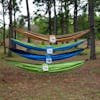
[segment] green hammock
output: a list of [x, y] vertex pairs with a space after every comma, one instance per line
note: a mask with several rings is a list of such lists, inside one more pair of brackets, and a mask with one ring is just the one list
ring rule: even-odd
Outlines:
[[85, 61], [81, 60], [83, 61], [77, 61], [65, 63], [57, 64], [49, 64], [51, 65], [43, 64], [46, 65], [48, 68], [48, 70], [44, 71], [43, 69], [43, 65], [37, 65], [24, 63], [18, 62], [10, 62], [17, 67], [31, 71], [36, 72], [34, 71], [39, 72], [58, 72], [70, 70], [75, 68], [79, 67], [85, 63]]

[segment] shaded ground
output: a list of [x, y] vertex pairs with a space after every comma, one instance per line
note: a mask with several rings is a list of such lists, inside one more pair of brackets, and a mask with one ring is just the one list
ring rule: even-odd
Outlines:
[[15, 66], [8, 65], [5, 61], [1, 62], [0, 63], [0, 100], [100, 100], [100, 60], [100, 56], [99, 59], [94, 61], [88, 61], [85, 65], [78, 69], [73, 70], [68, 72], [56, 73], [49, 74], [37, 73], [33, 73], [23, 70], [13, 67]]
[[[16, 67], [9, 64], [5, 61], [2, 59], [0, 59], [0, 100], [100, 100], [100, 53], [98, 50], [97, 55], [97, 60], [91, 61], [86, 62], [84, 65], [77, 69], [72, 70], [67, 72], [53, 73], [49, 74], [41, 73], [34, 73], [17, 68]], [[84, 55], [86, 54], [79, 56], [66, 60], [66, 61], [83, 59], [87, 59], [88, 57], [88, 55]], [[14, 60], [21, 60], [25, 62], [28, 61], [26, 62], [34, 63], [31, 61], [29, 61], [25, 59], [23, 59], [19, 57], [13, 57]], [[88, 50], [87, 52], [89, 52]], [[10, 59], [12, 59], [11, 57]]]

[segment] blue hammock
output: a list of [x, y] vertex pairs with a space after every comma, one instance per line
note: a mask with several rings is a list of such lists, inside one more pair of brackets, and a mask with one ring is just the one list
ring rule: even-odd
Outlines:
[[[26, 58], [33, 60], [44, 61], [46, 61], [46, 57], [49, 55], [44, 56], [46, 55], [40, 55], [28, 53], [28, 52], [17, 49], [10, 48], [10, 50], [18, 55], [19, 55]], [[75, 56], [79, 54], [83, 51], [84, 51], [84, 49], [80, 49], [78, 50], [77, 50], [70, 52], [62, 54], [52, 55], [51, 56], [52, 61], [61, 60]]]
[[11, 43], [12, 41], [13, 43], [26, 48], [35, 50], [40, 51], [46, 51], [46, 49], [45, 48], [41, 48], [34, 46], [30, 45], [32, 44], [27, 43], [27, 44], [18, 40], [14, 39], [11, 39]]
[[[46, 51], [48, 49], [44, 48], [40, 48], [32, 45], [28, 43], [22, 42], [18, 40], [14, 39], [11, 39], [11, 41], [15, 44], [19, 45], [26, 48], [39, 51]], [[68, 50], [77, 46], [78, 46], [86, 41], [87, 40], [81, 40], [75, 43], [69, 44], [70, 45], [67, 44], [66, 46], [55, 48], [53, 48], [53, 52], [59, 51], [63, 51]]]

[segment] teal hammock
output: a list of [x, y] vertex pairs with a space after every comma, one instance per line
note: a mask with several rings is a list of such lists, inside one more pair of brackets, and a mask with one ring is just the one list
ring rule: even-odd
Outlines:
[[29, 44], [31, 43], [22, 42], [18, 40], [14, 39], [11, 39], [11, 42], [20, 46], [24, 47], [28, 49], [36, 50], [37, 51], [42, 51], [40, 52], [45, 51], [47, 51], [47, 48], [50, 47], [53, 49], [53, 52], [59, 51], [63, 51], [68, 50], [72, 48], [76, 47], [84, 43], [86, 40], [81, 40], [77, 42], [67, 43], [69, 44], [63, 44], [62, 46], [60, 45], [57, 46], [53, 45], [45, 47], [45, 44], [43, 48], [43, 45], [39, 45], [41, 46], [39, 47], [35, 45]]
[[12, 64], [16, 66], [17, 67], [27, 70], [34, 72], [50, 72], [50, 73], [54, 72], [58, 72], [67, 71], [72, 69], [77, 68], [84, 64], [86, 62], [83, 60], [81, 61], [76, 61], [64, 63], [58, 64], [53, 64], [47, 65], [46, 63], [46, 65], [48, 68], [49, 69], [44, 71], [43, 69], [43, 65], [37, 65], [24, 63], [18, 62], [9, 62]]

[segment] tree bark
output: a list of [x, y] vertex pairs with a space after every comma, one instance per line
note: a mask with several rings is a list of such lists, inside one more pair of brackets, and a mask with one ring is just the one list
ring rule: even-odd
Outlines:
[[48, 30], [50, 36], [51, 33], [51, 1], [48, 1], [48, 7], [49, 19]]
[[61, 0], [61, 21], [60, 19], [61, 25], [61, 33], [63, 36], [64, 32], [64, 19], [63, 8], [63, 4], [62, 6], [63, 1]]
[[[11, 38], [13, 38], [13, 31], [12, 27], [13, 29], [12, 24], [12, 0], [10, 0], [9, 3], [8, 10], [9, 8], [9, 21], [10, 19], [9, 28], [9, 48], [12, 48], [13, 46], [11, 42]], [[11, 57], [12, 56], [12, 52], [8, 49], [8, 56]]]
[[69, 8], [67, 6], [67, 1], [65, 0], [65, 8], [64, 6], [65, 12], [65, 31], [67, 35], [69, 32]]
[[77, 22], [77, 9], [78, 5], [77, 4], [77, 0], [74, 0], [74, 32], [77, 32], [78, 31]]
[[4, 6], [4, 2], [2, 2], [3, 12], [3, 42], [4, 50], [4, 54], [6, 54], [6, 50], [5, 37], [5, 24], [6, 26], [5, 21], [5, 13]]
[[56, 7], [56, 1], [54, 0], [54, 34], [57, 35], [57, 20]]
[[[30, 16], [29, 7], [28, 0], [26, 0], [27, 13], [28, 25], [28, 30], [31, 31], [30, 20]], [[31, 41], [29, 37], [28, 40], [29, 44]]]
[[[16, 27], [16, 10], [14, 10], [14, 27]], [[16, 40], [16, 31], [14, 31], [14, 37]]]
[[95, 37], [94, 24], [94, 0], [88, 0], [89, 6], [89, 18], [90, 32], [90, 59], [92, 60], [96, 59], [96, 55], [95, 44]]
[[[16, 29], [16, 9], [14, 7], [14, 26]], [[15, 40], [16, 38], [16, 31], [14, 31], [14, 36], [13, 36]], [[14, 44], [14, 48], [16, 48], [16, 44]], [[14, 5], [14, 4], [13, 3], [13, 5]]]

